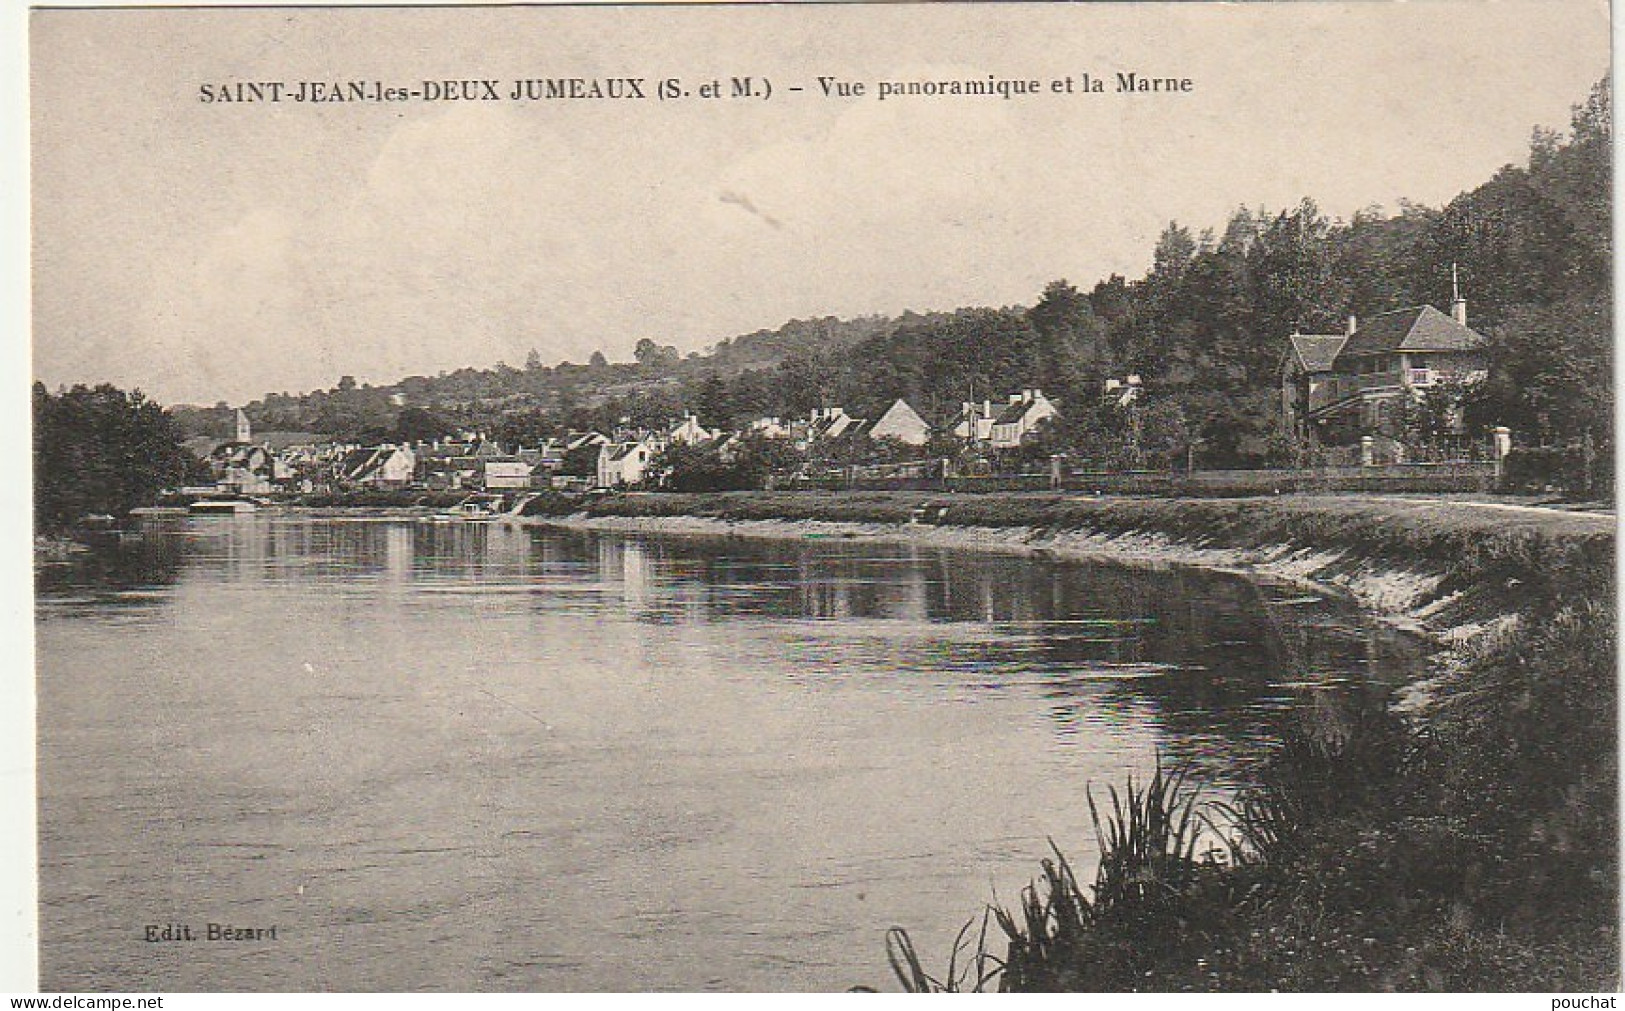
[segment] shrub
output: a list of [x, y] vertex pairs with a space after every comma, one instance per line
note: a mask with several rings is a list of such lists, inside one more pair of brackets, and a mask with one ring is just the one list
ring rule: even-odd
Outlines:
[[1613, 481], [1613, 462], [1611, 452], [1589, 450], [1582, 443], [1558, 446], [1515, 447], [1505, 458], [1502, 485], [1504, 490], [1531, 492], [1556, 491], [1571, 495], [1611, 494]]

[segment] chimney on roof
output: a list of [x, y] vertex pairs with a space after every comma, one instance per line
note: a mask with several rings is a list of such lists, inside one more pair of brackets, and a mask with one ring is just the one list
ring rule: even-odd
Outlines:
[[1463, 327], [1467, 327], [1467, 303], [1460, 293], [1457, 265], [1452, 263], [1452, 290], [1453, 296], [1452, 301], [1451, 314], [1455, 321]]
[[1357, 331], [1358, 325], [1357, 315], [1349, 314], [1347, 322], [1347, 335], [1351, 336]]

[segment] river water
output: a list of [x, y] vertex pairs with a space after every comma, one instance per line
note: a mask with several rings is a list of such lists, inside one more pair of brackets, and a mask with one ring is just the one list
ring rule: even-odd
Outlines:
[[[1186, 761], [1221, 795], [1290, 722], [1336, 720], [1418, 666], [1419, 646], [1335, 602], [1292, 588], [1182, 568], [1138, 569], [835, 539], [763, 541], [268, 514], [168, 521], [39, 575], [37, 612], [42, 986], [49, 990], [824, 990], [893, 985], [883, 952], [886, 927], [907, 926], [932, 971], [943, 968], [954, 932], [992, 898], [1011, 904], [1053, 839], [1086, 879], [1095, 855], [1084, 791]], [[206, 940], [208, 923], [261, 931], [257, 940]], [[185, 927], [196, 940], [146, 940]]]

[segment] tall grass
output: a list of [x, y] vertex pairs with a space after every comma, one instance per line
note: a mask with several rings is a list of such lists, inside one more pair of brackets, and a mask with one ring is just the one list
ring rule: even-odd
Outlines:
[[[1485, 644], [1440, 684], [1445, 697], [1425, 721], [1407, 722], [1378, 701], [1333, 723], [1294, 729], [1256, 772], [1254, 782], [1231, 800], [1202, 802], [1183, 774], [1157, 771], [1145, 782], [1085, 795], [1102, 855], [1091, 885], [1085, 888], [1056, 846], [1013, 908], [991, 910], [1007, 950], [989, 954], [985, 929], [977, 945], [979, 987], [1027, 991], [1163, 989], [1477, 989], [1600, 990], [1619, 985], [1615, 613], [1606, 599], [1568, 606], [1535, 620], [1533, 606], [1516, 630]], [[907, 944], [893, 966], [911, 989], [938, 982], [919, 970], [919, 955]]]
[[1234, 866], [1280, 861], [1299, 854], [1309, 834], [1342, 812], [1376, 803], [1396, 804], [1412, 787], [1407, 778], [1420, 762], [1412, 729], [1403, 718], [1382, 706], [1358, 706], [1343, 725], [1290, 731], [1254, 774], [1254, 784], [1240, 791], [1233, 801], [1214, 801], [1201, 813], [1204, 822], [1223, 846], [1227, 863]]
[[1091, 790], [1086, 789], [1086, 799], [1101, 855], [1094, 888], [1094, 905], [1097, 916], [1126, 912], [1134, 916], [1163, 911], [1185, 893], [1192, 883], [1197, 867], [1196, 855], [1202, 822], [1196, 818], [1198, 792], [1186, 786], [1187, 769], [1168, 777], [1159, 763], [1149, 782], [1138, 788], [1131, 776], [1121, 797], [1114, 786], [1106, 787], [1111, 807], [1104, 822]]
[[[1123, 952], [1106, 952], [1100, 942], [1111, 936], [1105, 928], [1134, 924], [1139, 943], [1154, 943], [1153, 933], [1175, 922], [1204, 869], [1215, 868], [1215, 849], [1198, 853], [1205, 834], [1198, 806], [1199, 791], [1188, 784], [1187, 771], [1165, 772], [1160, 761], [1149, 779], [1140, 784], [1131, 776], [1122, 791], [1108, 785], [1105, 804], [1098, 803], [1089, 788], [1086, 797], [1101, 857], [1092, 886], [1086, 894], [1066, 857], [1051, 839], [1052, 856], [1041, 861], [1041, 877], [1025, 886], [1014, 911], [992, 905], [985, 911], [974, 949], [968, 946], [971, 921], [962, 928], [950, 954], [947, 972], [938, 979], [925, 971], [907, 931], [894, 926], [888, 933], [888, 959], [899, 982], [908, 992], [951, 992], [968, 988], [978, 992], [996, 980], [1000, 990], [1062, 989], [1085, 949], [1094, 946], [1096, 957], [1122, 960]], [[1002, 959], [989, 953], [987, 925], [990, 914], [1004, 935], [1006, 954]]]
[[974, 917], [963, 925], [957, 935], [950, 954], [947, 969], [940, 979], [926, 972], [909, 935], [903, 928], [895, 927], [888, 930], [886, 944], [889, 964], [904, 990], [912, 993], [971, 992], [980, 993], [997, 980], [1004, 968], [1003, 962], [990, 953], [987, 946], [989, 921], [993, 908], [984, 909], [974, 949], [970, 947], [969, 930], [977, 922]]

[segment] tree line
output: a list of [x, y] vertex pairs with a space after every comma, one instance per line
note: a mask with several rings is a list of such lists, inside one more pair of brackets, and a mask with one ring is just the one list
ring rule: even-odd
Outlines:
[[[641, 341], [632, 363], [611, 363], [601, 352], [584, 364], [543, 365], [533, 352], [522, 368], [468, 369], [376, 388], [349, 380], [305, 396], [270, 395], [246, 408], [257, 428], [308, 430], [361, 441], [410, 432], [474, 428], [525, 444], [571, 429], [659, 423], [691, 409], [710, 427], [735, 428], [761, 416], [801, 417], [814, 407], [839, 404], [856, 416], [873, 418], [900, 395], [933, 422], [943, 422], [962, 404], [1037, 385], [1065, 408], [1041, 448], [1147, 465], [1197, 456], [1210, 467], [1284, 463], [1293, 450], [1277, 409], [1279, 368], [1291, 332], [1342, 332], [1346, 319], [1419, 304], [1449, 305], [1453, 265], [1471, 306], [1471, 325], [1489, 338], [1491, 378], [1471, 392], [1465, 408], [1469, 425], [1507, 424], [1525, 441], [1611, 443], [1611, 110], [1606, 77], [1574, 111], [1567, 132], [1536, 128], [1527, 158], [1438, 209], [1403, 201], [1395, 213], [1368, 207], [1346, 221], [1329, 219], [1310, 198], [1281, 211], [1239, 207], [1218, 231], [1170, 222], [1157, 240], [1147, 272], [1136, 280], [1114, 274], [1083, 289], [1061, 278], [1046, 286], [1031, 306], [983, 307], [892, 317], [797, 320], [684, 356], [652, 339]], [[1133, 373], [1143, 377], [1148, 394], [1131, 417], [1101, 404], [1102, 383]], [[186, 430], [228, 433], [231, 410], [223, 404], [180, 416]]]
[[[946, 424], [963, 401], [1000, 400], [1009, 392], [1037, 386], [1063, 407], [1028, 452], [1063, 452], [1102, 465], [1159, 466], [1198, 459], [1204, 466], [1244, 466], [1294, 462], [1278, 408], [1280, 364], [1290, 332], [1342, 332], [1346, 319], [1419, 304], [1449, 305], [1454, 266], [1470, 306], [1470, 325], [1488, 338], [1489, 378], [1463, 394], [1468, 426], [1509, 425], [1526, 445], [1586, 444], [1588, 455], [1612, 456], [1611, 111], [1607, 77], [1573, 110], [1568, 130], [1535, 129], [1526, 164], [1505, 166], [1489, 180], [1437, 209], [1403, 201], [1396, 213], [1368, 207], [1346, 221], [1329, 219], [1309, 198], [1281, 211], [1239, 207], [1220, 230], [1195, 230], [1173, 221], [1162, 231], [1143, 277], [1109, 276], [1084, 289], [1062, 278], [1047, 284], [1031, 306], [982, 307], [885, 317], [800, 319], [686, 355], [651, 338], [640, 341], [632, 362], [615, 363], [599, 352], [586, 363], [545, 366], [534, 351], [521, 368], [467, 369], [375, 387], [344, 377], [330, 390], [267, 396], [244, 407], [257, 430], [296, 430], [357, 442], [434, 440], [462, 429], [480, 430], [512, 446], [575, 430], [657, 425], [690, 410], [709, 428], [737, 429], [762, 416], [803, 417], [815, 406], [841, 405], [853, 416], [875, 418], [901, 396], [933, 423]], [[229, 436], [235, 411], [223, 402], [211, 408], [175, 408], [171, 434]], [[85, 397], [111, 398], [110, 386], [52, 396], [36, 389], [36, 445], [59, 400], [90, 412]], [[1101, 398], [1103, 383], [1130, 374], [1140, 375], [1146, 393], [1129, 411]], [[1437, 427], [1436, 409], [1414, 412], [1416, 425]], [[125, 402], [134, 417], [155, 404]]]

